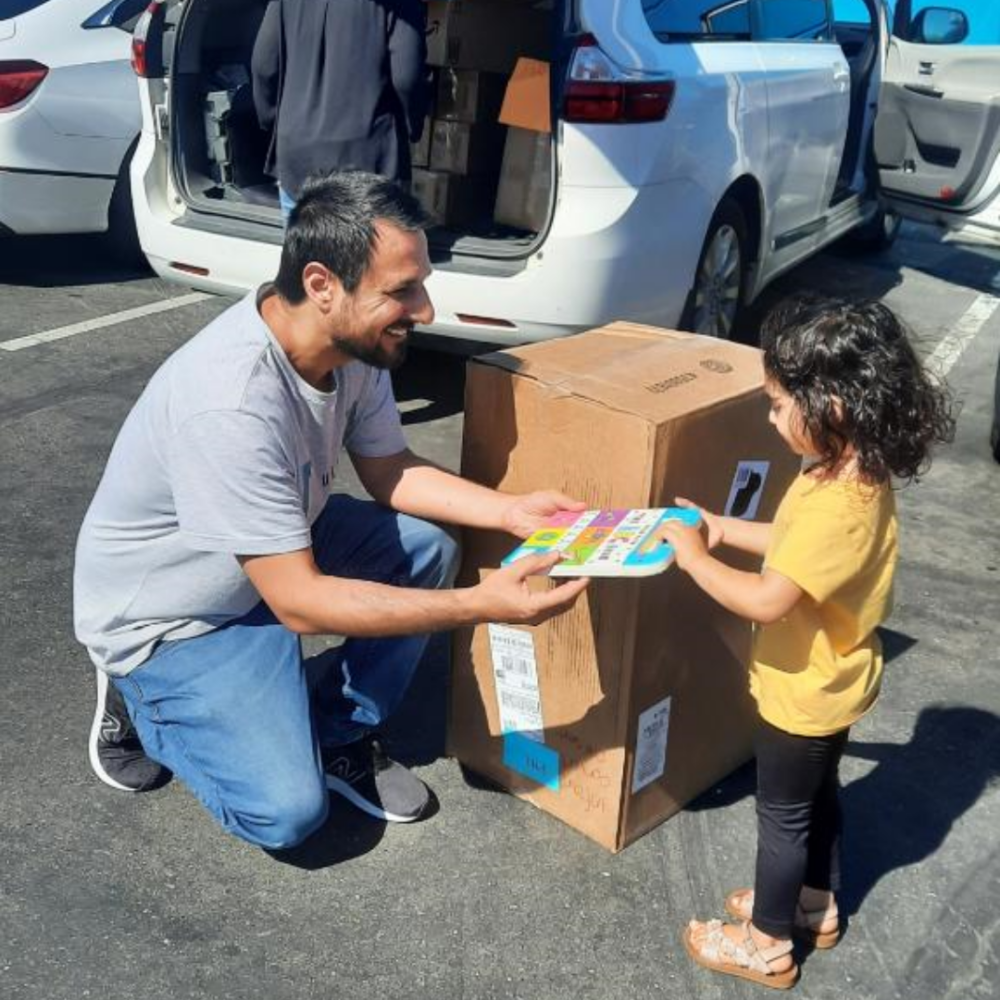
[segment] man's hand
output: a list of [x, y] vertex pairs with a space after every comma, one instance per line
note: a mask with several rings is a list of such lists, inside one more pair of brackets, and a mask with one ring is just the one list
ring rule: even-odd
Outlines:
[[707, 530], [707, 546], [710, 551], [715, 548], [724, 541], [724, 517], [708, 511], [690, 500], [679, 496], [675, 498], [675, 503], [678, 507], [696, 510]]
[[543, 490], [510, 498], [510, 502], [503, 514], [503, 529], [513, 535], [523, 539], [528, 537], [545, 524], [550, 519], [561, 511], [581, 512], [588, 508], [585, 503], [573, 500], [561, 492], [550, 490]]
[[588, 586], [589, 578], [572, 579], [543, 591], [530, 591], [527, 582], [527, 577], [544, 574], [561, 560], [558, 553], [544, 555], [526, 556], [490, 574], [484, 581], [473, 588], [471, 595], [478, 620], [499, 623], [535, 625], [568, 610]]
[[657, 530], [657, 537], [674, 548], [676, 565], [682, 570], [688, 572], [695, 563], [708, 555], [708, 545], [700, 527], [686, 525], [679, 521], [664, 521]]

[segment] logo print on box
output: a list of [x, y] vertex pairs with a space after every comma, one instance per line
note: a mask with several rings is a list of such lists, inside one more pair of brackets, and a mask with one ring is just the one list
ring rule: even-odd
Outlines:
[[716, 359], [709, 358], [701, 361], [700, 366], [706, 370], [719, 374], [726, 374], [730, 373], [734, 370], [732, 365], [727, 362]]

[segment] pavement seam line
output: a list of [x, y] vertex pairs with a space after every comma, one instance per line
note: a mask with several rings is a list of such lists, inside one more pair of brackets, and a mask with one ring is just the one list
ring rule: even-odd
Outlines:
[[0, 350], [13, 352], [112, 326], [135, 319], [184, 307], [214, 297], [207, 293], [198, 292], [172, 298], [117, 312], [93, 319], [24, 336], [0, 343]]
[[972, 303], [956, 323], [952, 331], [942, 339], [928, 359], [927, 366], [940, 377], [944, 378], [1000, 306], [1000, 297], [982, 292]]

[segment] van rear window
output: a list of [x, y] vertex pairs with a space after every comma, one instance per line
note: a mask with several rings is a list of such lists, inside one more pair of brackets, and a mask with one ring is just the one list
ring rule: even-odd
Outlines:
[[643, 0], [643, 9], [653, 33], [662, 41], [687, 40], [723, 41], [747, 40], [751, 38], [750, 0]]
[[49, 0], [0, 0], [0, 21], [9, 20], [46, 4]]

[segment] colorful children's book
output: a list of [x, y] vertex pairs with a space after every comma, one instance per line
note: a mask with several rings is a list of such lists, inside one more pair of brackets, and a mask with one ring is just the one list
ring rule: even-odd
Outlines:
[[665, 521], [676, 520], [694, 526], [700, 522], [698, 511], [684, 508], [649, 508], [590, 510], [578, 513], [562, 512], [528, 538], [501, 562], [505, 566], [525, 556], [559, 551], [566, 558], [550, 570], [549, 576], [623, 577], [651, 575], [662, 572], [673, 562], [674, 551], [671, 546], [658, 540], [655, 535], [657, 527]]

